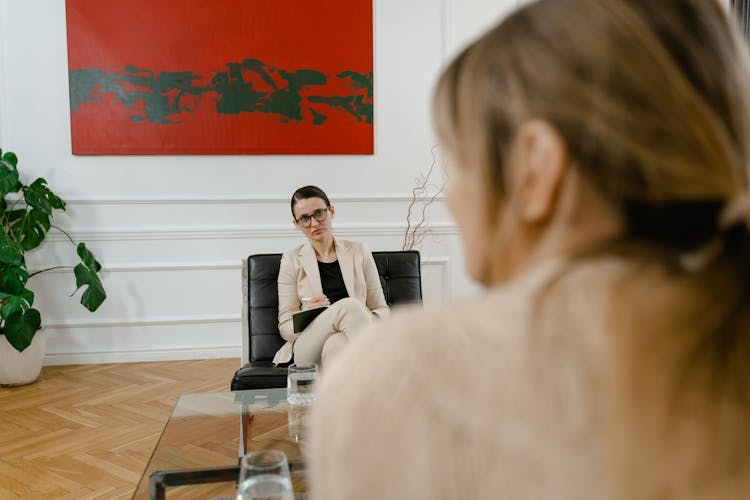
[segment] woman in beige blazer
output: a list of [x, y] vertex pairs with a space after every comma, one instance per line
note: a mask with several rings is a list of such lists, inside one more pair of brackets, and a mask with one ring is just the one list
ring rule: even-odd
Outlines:
[[[287, 341], [276, 354], [273, 361], [278, 364], [294, 361], [298, 363], [311, 362], [328, 365], [373, 318], [384, 318], [389, 312], [376, 266], [370, 250], [362, 243], [335, 239], [332, 230], [332, 221], [335, 215], [335, 209], [324, 192], [316, 186], [306, 186], [297, 190], [292, 197], [291, 204], [293, 223], [307, 238], [307, 242], [285, 253], [282, 257], [278, 281], [279, 309], [279, 328], [281, 336]], [[326, 310], [316, 317], [302, 332], [294, 333], [292, 315], [299, 310], [326, 305]]]
[[463, 238], [468, 274], [488, 288], [483, 296], [457, 304], [405, 312], [375, 326], [326, 373], [313, 412], [308, 458], [313, 497], [323, 500], [604, 499], [689, 500], [750, 499], [750, 151], [750, 65], [745, 42], [718, 0], [542, 0], [530, 2], [467, 48], [444, 71], [435, 91], [435, 120], [442, 145], [452, 154], [445, 197]]

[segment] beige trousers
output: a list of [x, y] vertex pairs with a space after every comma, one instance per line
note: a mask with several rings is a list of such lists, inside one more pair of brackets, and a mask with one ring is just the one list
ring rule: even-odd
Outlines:
[[294, 342], [293, 350], [295, 363], [317, 363], [322, 367], [328, 365], [364, 327], [372, 321], [372, 313], [366, 306], [356, 299], [349, 297], [335, 302], [313, 320]]

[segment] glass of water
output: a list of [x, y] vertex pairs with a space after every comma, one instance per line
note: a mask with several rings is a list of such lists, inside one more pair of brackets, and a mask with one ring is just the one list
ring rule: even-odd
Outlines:
[[274, 450], [263, 450], [246, 454], [241, 461], [237, 496], [237, 500], [293, 500], [294, 496], [289, 471], [287, 457], [283, 452]]
[[295, 406], [308, 406], [312, 404], [315, 398], [315, 390], [318, 378], [318, 365], [314, 363], [298, 363], [288, 366], [287, 395], [288, 404]]
[[287, 409], [288, 419], [288, 428], [290, 440], [291, 440], [297, 443], [304, 440], [307, 422], [306, 421], [311, 406], [295, 405], [290, 404]]

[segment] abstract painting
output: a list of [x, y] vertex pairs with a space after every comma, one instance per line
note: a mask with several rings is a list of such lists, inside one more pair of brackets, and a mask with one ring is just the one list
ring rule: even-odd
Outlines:
[[373, 55], [372, 0], [130, 0], [124, 1], [66, 0], [72, 152], [79, 155], [116, 154], [373, 154]]

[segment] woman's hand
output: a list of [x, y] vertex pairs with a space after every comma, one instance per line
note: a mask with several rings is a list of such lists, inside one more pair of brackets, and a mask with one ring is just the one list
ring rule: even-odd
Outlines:
[[329, 306], [330, 302], [328, 298], [323, 294], [315, 297], [309, 298], [301, 298], [302, 304], [302, 310], [322, 306]]

